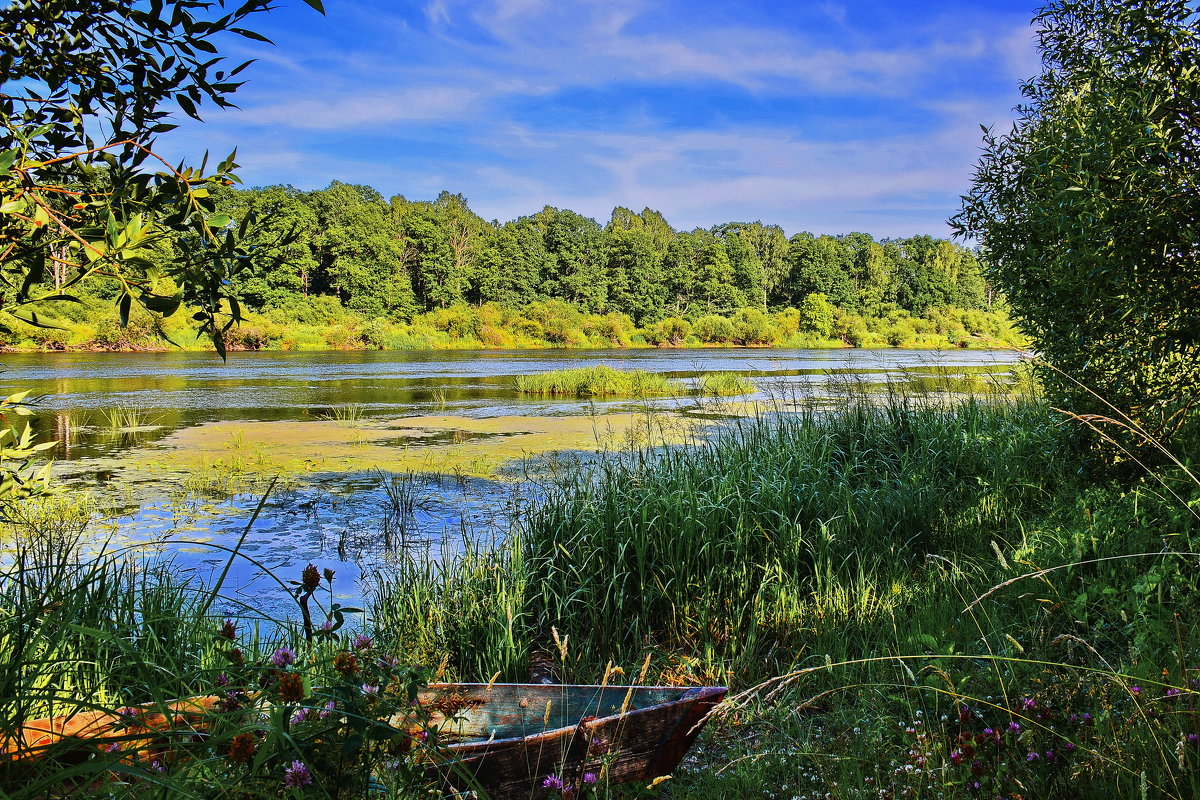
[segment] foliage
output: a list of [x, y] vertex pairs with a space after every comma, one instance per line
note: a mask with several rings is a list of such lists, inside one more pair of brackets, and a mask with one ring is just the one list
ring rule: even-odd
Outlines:
[[1022, 87], [1027, 101], [1013, 130], [1001, 136], [985, 131], [985, 148], [961, 212], [952, 221], [959, 233], [983, 239], [990, 276], [1007, 295], [1013, 309], [1050, 366], [1042, 375], [1055, 401], [1076, 412], [1109, 413], [1108, 403], [1127, 412], [1152, 435], [1161, 436], [1176, 430], [1195, 401], [1200, 372], [1200, 270], [1196, 244], [1200, 239], [1200, 199], [1194, 189], [1198, 163], [1197, 116], [1200, 110], [1200, 20], [1193, 4], [1180, 0], [1146, 3], [1123, 0], [1056, 0], [1037, 16], [1044, 71]]
[[215, 213], [211, 190], [235, 180], [233, 154], [206, 176], [203, 168], [173, 168], [152, 152], [155, 137], [173, 128], [166, 120], [171, 102], [194, 118], [203, 100], [225, 108], [239, 85], [234, 79], [247, 63], [225, 71], [212, 40], [225, 32], [260, 40], [262, 36], [240, 26], [251, 16], [267, 11], [269, 4], [255, 0], [219, 16], [209, 16], [216, 6], [173, 0], [139, 6], [113, 1], [40, 3], [20, 0], [0, 8], [0, 86], [0, 124], [4, 131], [0, 160], [0, 270], [6, 291], [5, 311], [37, 325], [36, 313], [29, 308], [49, 295], [71, 297], [67, 290], [100, 274], [114, 275], [122, 286], [117, 301], [124, 320], [134, 299], [150, 310], [169, 315], [185, 302], [221, 350], [219, 330], [239, 318], [239, 307], [229, 285], [246, 267], [248, 254], [238, 241], [246, 235], [250, 219], [237, 226], [228, 216]]

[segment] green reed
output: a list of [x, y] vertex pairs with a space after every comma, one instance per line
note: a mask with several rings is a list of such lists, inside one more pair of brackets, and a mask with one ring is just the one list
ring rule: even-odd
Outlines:
[[746, 378], [730, 372], [706, 373], [699, 376], [695, 387], [689, 387], [681, 381], [669, 379], [662, 375], [639, 370], [619, 370], [603, 365], [555, 371], [530, 375], [518, 375], [513, 379], [517, 393], [558, 397], [592, 398], [616, 397], [639, 398], [681, 396], [692, 394], [711, 397], [746, 394], [753, 391], [754, 385]]
[[[1049, 410], [1021, 402], [984, 405], [973, 401], [948, 409], [896, 400], [881, 409], [863, 403], [837, 414], [768, 415], [738, 422], [712, 441], [695, 447], [641, 450], [602, 458], [594, 470], [550, 487], [500, 554], [469, 554], [465, 566], [391, 579], [378, 601], [380, 612], [419, 583], [461, 609], [492, 602], [480, 596], [483, 586], [458, 574], [483, 570], [494, 578], [487, 591], [514, 597], [512, 615], [530, 631], [555, 628], [571, 635], [578, 657], [593, 665], [653, 647], [708, 654], [708, 666], [736, 664], [758, 675], [783, 663], [826, 618], [852, 617], [858, 624], [920, 601], [945, 576], [925, 561], [926, 553], [953, 553], [972, 558], [989, 553], [991, 539], [1019, 536], [1022, 517], [1044, 505], [1064, 477], [1054, 457], [1058, 434]], [[470, 620], [447, 622], [439, 635], [446, 641], [475, 641], [471, 651], [489, 652], [489, 631], [472, 630]], [[513, 665], [471, 659], [474, 677]], [[486, 568], [488, 557], [521, 567]], [[765, 652], [783, 661], [762, 662]]]

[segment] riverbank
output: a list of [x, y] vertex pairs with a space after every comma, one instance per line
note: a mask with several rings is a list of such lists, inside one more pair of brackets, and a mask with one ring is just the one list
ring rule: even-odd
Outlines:
[[[345, 308], [332, 297], [311, 297], [287, 307], [246, 313], [242, 322], [225, 332], [226, 349], [236, 351], [521, 349], [770, 347], [806, 348], [883, 347], [930, 349], [1002, 347], [1023, 347], [1028, 343], [1002, 311], [966, 310], [952, 307], [932, 309], [917, 317], [897, 308], [882, 316], [861, 316], [830, 305], [821, 316], [789, 308], [770, 313], [746, 307], [726, 316], [668, 317], [639, 328], [624, 314], [587, 314], [562, 301], [536, 302], [515, 310], [495, 304], [450, 307], [419, 314], [406, 321], [368, 317]], [[49, 327], [36, 327], [8, 317], [9, 332], [0, 334], [0, 347], [7, 351], [63, 351], [128, 352], [213, 349], [212, 342], [199, 334], [186, 313], [163, 319], [135, 309], [124, 327], [114, 306], [100, 301], [85, 304], [47, 303], [38, 320]]]
[[[524, 680], [532, 660], [549, 659], [565, 682], [598, 682], [618, 667], [651, 683], [732, 685], [739, 700], [713, 721], [686, 767], [656, 791], [674, 800], [732, 797], [1055, 797], [1152, 795], [1183, 798], [1195, 795], [1200, 659], [1194, 574], [1200, 486], [1183, 471], [1168, 468], [1124, 486], [1088, 478], [1072, 454], [1076, 431], [1037, 400], [1011, 399], [948, 406], [895, 395], [889, 403], [847, 404], [840, 413], [766, 415], [742, 421], [720, 438], [665, 452], [637, 448], [599, 460], [589, 471], [555, 479], [505, 543], [473, 546], [461, 559], [438, 562], [398, 558], [363, 616], [345, 616], [378, 654], [433, 668], [446, 679]], [[73, 573], [71, 580], [31, 580], [32, 558], [23, 571], [0, 576], [0, 591], [13, 608], [47, 608], [32, 637], [6, 636], [7, 660], [28, 667], [0, 699], [6, 719], [42, 708], [47, 697], [109, 707], [210, 690], [232, 674], [227, 651], [236, 646], [252, 674], [286, 644], [308, 680], [337, 679], [336, 654], [355, 651], [350, 631], [307, 646], [301, 629], [282, 625], [266, 640], [250, 632], [255, 612], [248, 608], [231, 643], [201, 601], [207, 596], [164, 571]], [[272, 717], [257, 717], [221, 734], [213, 752], [248, 731], [264, 750], [258, 766], [215, 776], [181, 761], [164, 769], [161, 779], [197, 792], [243, 775], [238, 786], [269, 794], [291, 760], [315, 761], [338, 730], [292, 729]], [[49, 542], [78, 522], [52, 509], [26, 532]], [[392, 756], [363, 747], [351, 759], [360, 778]], [[407, 796], [397, 773], [375, 772], [392, 797]], [[126, 768], [135, 778], [153, 767], [136, 761]], [[641, 796], [634, 787], [610, 791], [612, 797]], [[374, 705], [353, 712], [374, 719]]]

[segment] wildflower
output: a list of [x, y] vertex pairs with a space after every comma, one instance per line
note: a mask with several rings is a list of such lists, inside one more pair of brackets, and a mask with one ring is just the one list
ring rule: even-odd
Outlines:
[[302, 590], [311, 592], [318, 588], [321, 581], [321, 577], [319, 572], [315, 565], [310, 563], [302, 570], [301, 585]]
[[323, 709], [318, 714], [319, 718], [323, 720], [328, 718], [335, 709], [335, 701], [331, 700], [324, 705]]
[[1015, 721], [1008, 723], [1007, 730], [1012, 733], [1019, 733], [1021, 729], [1020, 724]]
[[1187, 739], [1189, 744], [1195, 745], [1200, 741], [1200, 737], [1195, 733], [1189, 733]]
[[1068, 742], [1064, 745], [1064, 749], [1068, 752], [1072, 752], [1076, 749], [1076, 745], [1072, 742]]
[[584, 784], [589, 786], [597, 783], [598, 777], [596, 773], [592, 772], [585, 772], [582, 779]]
[[552, 772], [546, 777], [542, 783], [543, 788], [551, 789], [562, 790], [564, 786], [562, 779]]
[[226, 639], [231, 641], [236, 638], [236, 627], [231, 619], [225, 618], [218, 635]]
[[332, 619], [328, 619], [322, 624], [321, 629], [322, 631], [327, 633], [332, 632], [334, 626], [334, 622]]
[[115, 742], [104, 748], [105, 752], [109, 753], [113, 753], [120, 752], [121, 748], [120, 743]]
[[293, 673], [285, 673], [280, 678], [278, 686], [281, 700], [291, 703], [298, 702], [304, 698], [305, 694], [304, 680], [299, 674]]
[[335, 571], [329, 568], [325, 568], [323, 571], [323, 576], [327, 582], [332, 582], [335, 575]]
[[358, 665], [357, 660], [354, 655], [346, 651], [340, 651], [334, 658], [333, 666], [338, 672], [347, 677], [353, 675], [358, 672]]
[[284, 788], [300, 788], [313, 784], [313, 779], [311, 773], [303, 762], [297, 760], [292, 762], [290, 766], [285, 769], [284, 778]]
[[252, 733], [242, 733], [235, 736], [232, 741], [229, 752], [229, 761], [236, 763], [249, 763], [253, 757], [256, 747], [256, 740]]
[[1056, 757], [1053, 750], [1046, 750], [1043, 756], [1044, 760], [1050, 763], [1056, 763]]
[[380, 687], [377, 685], [363, 683], [360, 688], [361, 692], [364, 696], [371, 697], [378, 695]]
[[950, 754], [950, 760], [952, 764], [957, 766], [961, 764], [963, 760], [963, 752], [959, 749], [957, 749]]
[[1134, 685], [1129, 688], [1130, 693], [1136, 696], [1140, 695], [1142, 690], [1140, 686]]
[[1093, 719], [1091, 713], [1084, 713], [1081, 718], [1082, 724], [1090, 724]]
[[294, 726], [304, 723], [308, 719], [309, 713], [309, 709], [301, 708], [294, 713], [290, 719], [290, 724]]
[[158, 773], [162, 773], [165, 772], [165, 767], [162, 761], [158, 758], [154, 758], [149, 761], [147, 766], [150, 771]]
[[289, 648], [285, 646], [281, 646], [271, 655], [271, 662], [276, 668], [283, 669], [294, 663], [296, 659], [295, 653]]
[[1031, 698], [1025, 698], [1023, 701], [1022, 706], [1025, 711], [1035, 710], [1037, 707], [1036, 701]]
[[1027, 755], [1027, 762], [1034, 762], [1040, 760], [1040, 753], [1030, 751]]
[[226, 686], [230, 683], [230, 679], [226, 673], [222, 672], [218, 676], [215, 682], [216, 686], [221, 687]]
[[370, 648], [373, 643], [372, 637], [364, 634], [359, 634], [353, 638], [351, 646], [354, 650], [362, 651]]
[[235, 648], [225, 652], [225, 656], [233, 665], [241, 665], [244, 661], [244, 653], [239, 649]]
[[1167, 697], [1172, 697], [1177, 696], [1181, 693], [1180, 689], [1172, 687], [1172, 688], [1167, 689], [1165, 693]]

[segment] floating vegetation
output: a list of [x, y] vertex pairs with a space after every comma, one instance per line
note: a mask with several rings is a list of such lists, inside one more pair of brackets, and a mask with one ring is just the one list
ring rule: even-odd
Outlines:
[[624, 371], [603, 365], [519, 376], [514, 379], [518, 393], [546, 396], [584, 398], [612, 398], [616, 397], [637, 398], [680, 396], [695, 393], [707, 396], [725, 396], [745, 394], [754, 390], [753, 384], [747, 379], [730, 372], [702, 374], [694, 390], [681, 381], [671, 380], [662, 375], [641, 370]]

